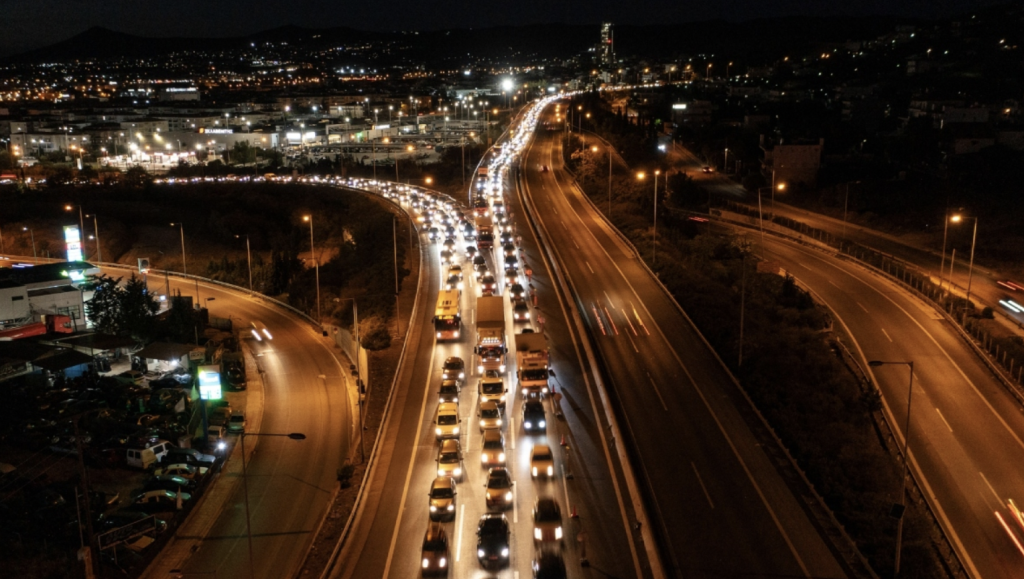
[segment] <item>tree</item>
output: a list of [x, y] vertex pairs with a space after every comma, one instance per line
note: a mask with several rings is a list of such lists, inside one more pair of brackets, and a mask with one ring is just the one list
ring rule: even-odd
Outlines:
[[125, 180], [132, 188], [143, 188], [153, 180], [147, 170], [140, 166], [136, 165], [128, 169], [125, 175]]
[[118, 296], [119, 284], [122, 278], [114, 279], [104, 274], [90, 277], [94, 287], [93, 298], [85, 303], [86, 312], [98, 331], [111, 334], [117, 333], [117, 327], [120, 316], [120, 300]]
[[231, 149], [231, 161], [236, 164], [241, 164], [245, 165], [253, 163], [256, 161], [256, 149], [250, 145], [247, 141], [237, 141]]
[[153, 317], [159, 309], [159, 305], [147, 289], [143, 280], [133, 275], [122, 287], [121, 282], [123, 278], [112, 278], [103, 274], [92, 278], [95, 288], [93, 298], [86, 303], [86, 311], [99, 331], [130, 337], [142, 343], [152, 335]]
[[171, 298], [171, 307], [167, 317], [165, 326], [167, 333], [172, 340], [182, 343], [189, 343], [196, 339], [197, 329], [200, 322], [199, 314], [190, 304], [189, 300], [182, 297], [180, 293]]

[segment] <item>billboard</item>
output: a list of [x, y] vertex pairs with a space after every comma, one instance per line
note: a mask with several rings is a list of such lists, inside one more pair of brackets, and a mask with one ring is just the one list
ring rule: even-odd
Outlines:
[[222, 392], [219, 366], [200, 366], [198, 369], [198, 377], [200, 392], [200, 397], [205, 400], [220, 400], [222, 397]]
[[83, 259], [81, 234], [78, 226], [64, 226], [64, 237], [66, 245], [67, 257], [67, 261], [72, 262], [82, 261]]

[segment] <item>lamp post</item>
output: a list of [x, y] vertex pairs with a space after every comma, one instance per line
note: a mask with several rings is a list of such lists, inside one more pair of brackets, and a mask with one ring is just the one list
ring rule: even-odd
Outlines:
[[96, 240], [95, 244], [96, 248], [97, 255], [96, 257], [98, 262], [102, 262], [102, 253], [100, 239], [100, 235], [98, 229], [98, 220], [96, 214], [87, 214], [86, 217], [91, 217], [94, 222], [94, 229]]
[[896, 550], [894, 568], [894, 578], [899, 576], [903, 522], [905, 507], [906, 481], [908, 473], [909, 461], [908, 451], [909, 447], [911, 410], [913, 382], [914, 361], [884, 361], [874, 360], [868, 362], [870, 367], [877, 367], [885, 365], [907, 365], [910, 370], [907, 404], [907, 411], [904, 428], [903, 461], [903, 469], [898, 509], [894, 507], [893, 512], [898, 514], [898, 520], [896, 540]]
[[[652, 266], [656, 261], [657, 220], [657, 181], [660, 174], [660, 170], [656, 170], [653, 172], [654, 176], [654, 194], [653, 198], [654, 204], [654, 222], [652, 250]], [[637, 175], [637, 179], [642, 181], [646, 178], [646, 174], [640, 171]]]
[[[248, 270], [249, 278], [250, 295], [254, 294], [253, 293], [253, 284], [252, 277], [251, 258], [250, 239], [248, 234], [245, 234], [247, 253]], [[238, 239], [242, 236], [236, 234], [234, 238]]]
[[183, 274], [187, 275], [186, 255], [185, 250], [185, 241], [183, 229], [183, 223], [179, 222], [177, 223], [170, 223], [171, 226], [178, 226], [180, 230], [181, 242], [182, 250], [183, 270]]
[[[84, 228], [84, 224], [83, 213], [81, 205], [77, 205], [80, 219], [80, 238], [82, 241], [82, 246], [83, 250], [85, 246], [84, 241], [85, 235]], [[71, 211], [75, 206], [68, 204], [64, 206], [66, 211]], [[83, 258], [86, 257], [83, 251]]]
[[950, 216], [947, 208], [944, 218], [944, 229], [942, 251], [942, 255], [940, 263], [940, 270], [939, 274], [940, 282], [940, 291], [942, 287], [942, 279], [944, 271], [944, 267], [948, 227], [949, 222], [959, 223], [961, 216], [957, 214]]
[[[971, 285], [973, 273], [973, 264], [976, 242], [978, 221], [977, 217], [974, 217], [974, 225], [973, 229], [971, 251], [970, 256], [969, 273], [967, 290], [966, 295], [967, 307], [970, 303]], [[965, 308], [965, 317], [966, 315], [966, 306]]]
[[30, 232], [33, 254], [33, 263], [37, 262], [36, 246], [34, 239], [34, 230], [27, 227], [23, 227], [23, 231], [28, 231]]
[[249, 572], [250, 578], [255, 578], [254, 569], [251, 524], [247, 479], [247, 465], [245, 455], [244, 441], [247, 436], [267, 436], [286, 437], [295, 440], [306, 440], [306, 435], [302, 433], [279, 434], [275, 433], [247, 433], [243, 431], [239, 438], [241, 446], [242, 455], [243, 477], [243, 483], [245, 499], [246, 523], [250, 567]]
[[303, 215], [303, 221], [309, 222], [311, 249], [311, 255], [314, 261], [316, 272], [317, 311], [318, 316], [317, 320], [318, 324], [322, 324], [320, 300], [319, 269], [319, 261], [316, 257], [315, 250], [313, 232], [313, 220], [311, 215]]
[[359, 323], [357, 301], [353, 296], [352, 298], [338, 298], [339, 302], [351, 300], [353, 305], [353, 320], [354, 336], [356, 345], [354, 354], [355, 360], [357, 379], [357, 387], [359, 394], [359, 417], [360, 423], [359, 427], [360, 437], [360, 447], [361, 461], [365, 464], [365, 452], [363, 432], [363, 417], [362, 410], [364, 405], [363, 402], [363, 375], [361, 369], [359, 348], [361, 347], [359, 328]]

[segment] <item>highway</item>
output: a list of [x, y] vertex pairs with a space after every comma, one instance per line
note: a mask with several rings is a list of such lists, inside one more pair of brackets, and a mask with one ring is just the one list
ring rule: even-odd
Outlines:
[[[910, 296], [893, 282], [849, 262], [769, 236], [767, 245], [768, 257], [777, 261], [830, 307], [854, 341], [851, 350], [862, 355], [863, 366], [868, 360], [915, 361], [911, 418], [911, 466], [973, 578], [1020, 577], [1024, 554], [1011, 540], [995, 515], [999, 513], [1009, 525], [1018, 526], [1006, 506], [1007, 499], [1024, 497], [1024, 470], [1020, 458], [1024, 445], [1024, 422], [1018, 402], [1004, 389], [931, 304]], [[890, 419], [903, 437], [910, 369], [903, 364], [871, 368], [881, 390]], [[895, 503], [899, 489], [891, 489]]]
[[[394, 398], [371, 477], [366, 497], [354, 521], [354, 525], [332, 571], [331, 577], [413, 577], [419, 573], [422, 541], [429, 524], [427, 492], [436, 474], [437, 443], [433, 423], [442, 364], [448, 356], [459, 356], [467, 362], [467, 377], [459, 399], [464, 476], [458, 483], [455, 520], [444, 524], [450, 542], [453, 577], [529, 577], [535, 553], [531, 510], [537, 496], [553, 497], [560, 504], [566, 541], [561, 549], [569, 577], [589, 577], [580, 564], [581, 546], [574, 542], [580, 531], [584, 531], [590, 568], [615, 577], [650, 576], [642, 546], [636, 545], [627, 521], [635, 520], [622, 476], [602, 444], [601, 421], [582, 384], [583, 374], [567, 321], [557, 309], [542, 308], [557, 385], [562, 385], [564, 419], [555, 419], [551, 399], [544, 400], [548, 422], [546, 434], [524, 435], [520, 418], [522, 398], [516, 391], [513, 337], [528, 324], [512, 322], [510, 302], [505, 300], [509, 354], [505, 380], [510, 396], [503, 425], [509, 469], [515, 482], [513, 507], [504, 512], [512, 528], [512, 545], [507, 568], [493, 574], [482, 569], [476, 558], [476, 524], [486, 510], [484, 495], [485, 469], [481, 464], [481, 435], [477, 423], [477, 371], [472, 367], [475, 338], [476, 300], [480, 290], [468, 263], [463, 263], [465, 286], [461, 299], [463, 326], [461, 339], [435, 344], [431, 321], [442, 277], [438, 246], [421, 235], [423, 273], [408, 348], [395, 388]], [[530, 480], [529, 455], [533, 443], [551, 445], [556, 455], [556, 476], [549, 480]], [[536, 265], [533, 281], [540, 289], [540, 298], [556, 303], [547, 274]], [[536, 255], [536, 245], [528, 230], [519, 225], [527, 255]], [[486, 252], [491, 271], [501, 272], [501, 263], [493, 252]], [[569, 455], [559, 446], [564, 434], [570, 446]], [[571, 508], [575, 507], [580, 519], [570, 520]], [[520, 280], [527, 285], [523, 268], [518, 269]], [[531, 326], [539, 330], [534, 309]], [[505, 298], [507, 288], [502, 283], [501, 294]]]
[[663, 552], [669, 576], [704, 577], [843, 577], [847, 574], [763, 451], [744, 419], [742, 397], [705, 343], [589, 204], [571, 186], [571, 178], [562, 171], [559, 133], [539, 132], [521, 167], [526, 191], [560, 267], [576, 290], [575, 300], [596, 343], [627, 430], [635, 443], [641, 468], [654, 494], [649, 510], [668, 546]]
[[[261, 433], [304, 433], [307, 438], [301, 442], [281, 437], [248, 437], [245, 446], [258, 448], [247, 466], [252, 539], [256, 577], [272, 579], [294, 576], [337, 484], [336, 472], [350, 451], [353, 425], [340, 365], [309, 324], [278, 308], [224, 288], [199, 282], [200, 300], [216, 298], [208, 303], [212, 316], [230, 317], [235, 324], [248, 325], [251, 320], [263, 321], [275, 339], [259, 343], [243, 334], [264, 373], [265, 399]], [[198, 549], [180, 569], [186, 577], [250, 578], [250, 572], [243, 485], [239, 485]], [[170, 278], [170, 289], [186, 296], [196, 296], [196, 286], [193, 281]], [[148, 283], [154, 292], [165, 293], [167, 287], [165, 278], [150, 276]], [[110, 271], [111, 275], [122, 276], [124, 271]], [[249, 375], [250, 382], [259, 380], [259, 376]], [[204, 515], [202, 509], [192, 516]]]

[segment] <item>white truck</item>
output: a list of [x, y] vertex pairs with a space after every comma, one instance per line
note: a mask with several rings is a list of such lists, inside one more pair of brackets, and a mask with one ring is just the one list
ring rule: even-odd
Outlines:
[[515, 335], [516, 356], [518, 385], [523, 396], [545, 396], [549, 391], [548, 379], [549, 375], [549, 352], [545, 335], [541, 333], [523, 333]]
[[477, 371], [482, 374], [486, 370], [496, 370], [503, 373], [506, 369], [506, 361], [507, 347], [505, 333], [505, 302], [501, 296], [484, 296], [477, 299], [477, 344], [474, 351], [478, 358]]

